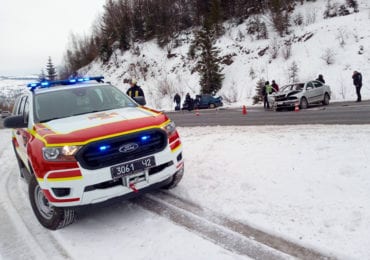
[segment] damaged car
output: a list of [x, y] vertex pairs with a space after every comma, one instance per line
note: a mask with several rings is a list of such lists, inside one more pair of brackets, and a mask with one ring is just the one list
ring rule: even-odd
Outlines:
[[284, 109], [294, 108], [297, 104], [300, 109], [305, 109], [314, 104], [319, 104], [328, 105], [330, 101], [331, 95], [331, 91], [330, 86], [326, 85], [319, 81], [314, 80], [303, 83], [295, 83], [283, 86], [278, 92], [272, 94], [269, 98], [272, 105], [273, 110], [276, 111]]

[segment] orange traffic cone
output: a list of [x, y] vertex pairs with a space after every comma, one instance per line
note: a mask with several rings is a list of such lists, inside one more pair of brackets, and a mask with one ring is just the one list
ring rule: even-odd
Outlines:
[[199, 111], [200, 110], [196, 109], [196, 114], [195, 112], [196, 116], [197, 116], [201, 115], [199, 113]]
[[299, 107], [299, 103], [295, 103], [295, 107], [294, 111], [297, 112], [300, 110]]
[[242, 112], [243, 115], [247, 115], [247, 110], [245, 105], [243, 105]]

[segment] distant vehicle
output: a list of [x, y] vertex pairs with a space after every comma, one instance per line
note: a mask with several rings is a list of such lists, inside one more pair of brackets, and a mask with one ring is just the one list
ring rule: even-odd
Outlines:
[[329, 86], [322, 83], [322, 82], [314, 80], [315, 81], [309, 81], [305, 83], [296, 83], [283, 86], [279, 91], [269, 96], [269, 100], [274, 111], [286, 108], [294, 108], [298, 104], [301, 109], [305, 109], [314, 104], [318, 104], [329, 105], [331, 94], [331, 90]]
[[209, 94], [203, 94], [201, 95], [196, 95], [194, 106], [195, 109], [211, 108], [210, 109], [218, 107], [223, 106], [222, 99], [222, 97], [215, 97]]
[[4, 118], [5, 118], [11, 115], [11, 112], [9, 111], [2, 111], [1, 113], [1, 117]]

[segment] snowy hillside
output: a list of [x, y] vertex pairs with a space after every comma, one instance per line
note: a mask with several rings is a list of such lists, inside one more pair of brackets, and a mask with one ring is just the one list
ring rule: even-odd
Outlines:
[[[364, 81], [362, 93], [365, 100], [370, 96], [370, 78], [366, 72], [370, 70], [370, 4], [368, 0], [359, 0], [359, 12], [344, 16], [324, 19], [323, 15], [327, 1], [321, 0], [314, 2], [310, 2], [297, 6], [291, 18], [302, 16], [303, 24], [299, 26], [291, 26], [291, 34], [281, 39], [272, 29], [269, 16], [262, 17], [269, 27], [269, 40], [253, 40], [251, 36], [247, 34], [247, 21], [237, 26], [230, 23], [225, 23], [226, 33], [216, 42], [221, 51], [221, 55], [228, 65], [222, 64], [225, 76], [223, 87], [218, 94], [223, 96], [234, 105], [252, 104], [252, 98], [255, 93], [256, 84], [259, 79], [274, 80], [281, 86], [289, 82], [289, 76], [288, 69], [294, 61], [299, 67], [298, 75], [299, 81], [315, 79], [319, 74], [323, 74], [326, 81], [331, 87], [333, 92], [332, 100], [355, 100], [356, 96], [351, 77], [354, 69], [362, 72]], [[183, 98], [188, 91], [192, 95], [199, 93], [199, 76], [197, 72], [192, 73], [194, 66], [194, 61], [189, 60], [187, 55], [193, 34], [189, 33], [178, 36], [183, 45], [177, 47], [159, 48], [155, 41], [139, 44], [132, 50], [122, 53], [116, 50], [108, 64], [104, 65], [97, 61], [81, 70], [83, 74], [95, 75], [103, 75], [109, 81], [125, 90], [130, 86], [123, 83], [123, 79], [136, 78], [148, 97], [148, 105], [160, 109], [171, 109], [174, 92], [179, 92]], [[285, 42], [292, 42], [291, 55], [287, 60], [283, 56]], [[271, 53], [276, 42], [279, 47], [277, 59], [271, 59]], [[332, 64], [328, 65], [324, 57], [328, 55], [333, 59]], [[255, 75], [250, 76], [252, 70]], [[344, 0], [336, 2], [344, 3]]]

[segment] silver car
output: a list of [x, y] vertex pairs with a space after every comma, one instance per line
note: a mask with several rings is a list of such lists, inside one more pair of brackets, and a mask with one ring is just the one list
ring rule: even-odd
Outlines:
[[330, 100], [331, 94], [331, 90], [329, 86], [322, 83], [322, 82], [314, 80], [315, 81], [309, 81], [305, 83], [296, 83], [283, 86], [279, 91], [270, 95], [270, 100], [272, 108], [276, 111], [285, 108], [294, 108], [298, 105], [300, 109], [305, 109], [313, 104], [317, 104], [321, 103], [324, 105], [328, 105]]

